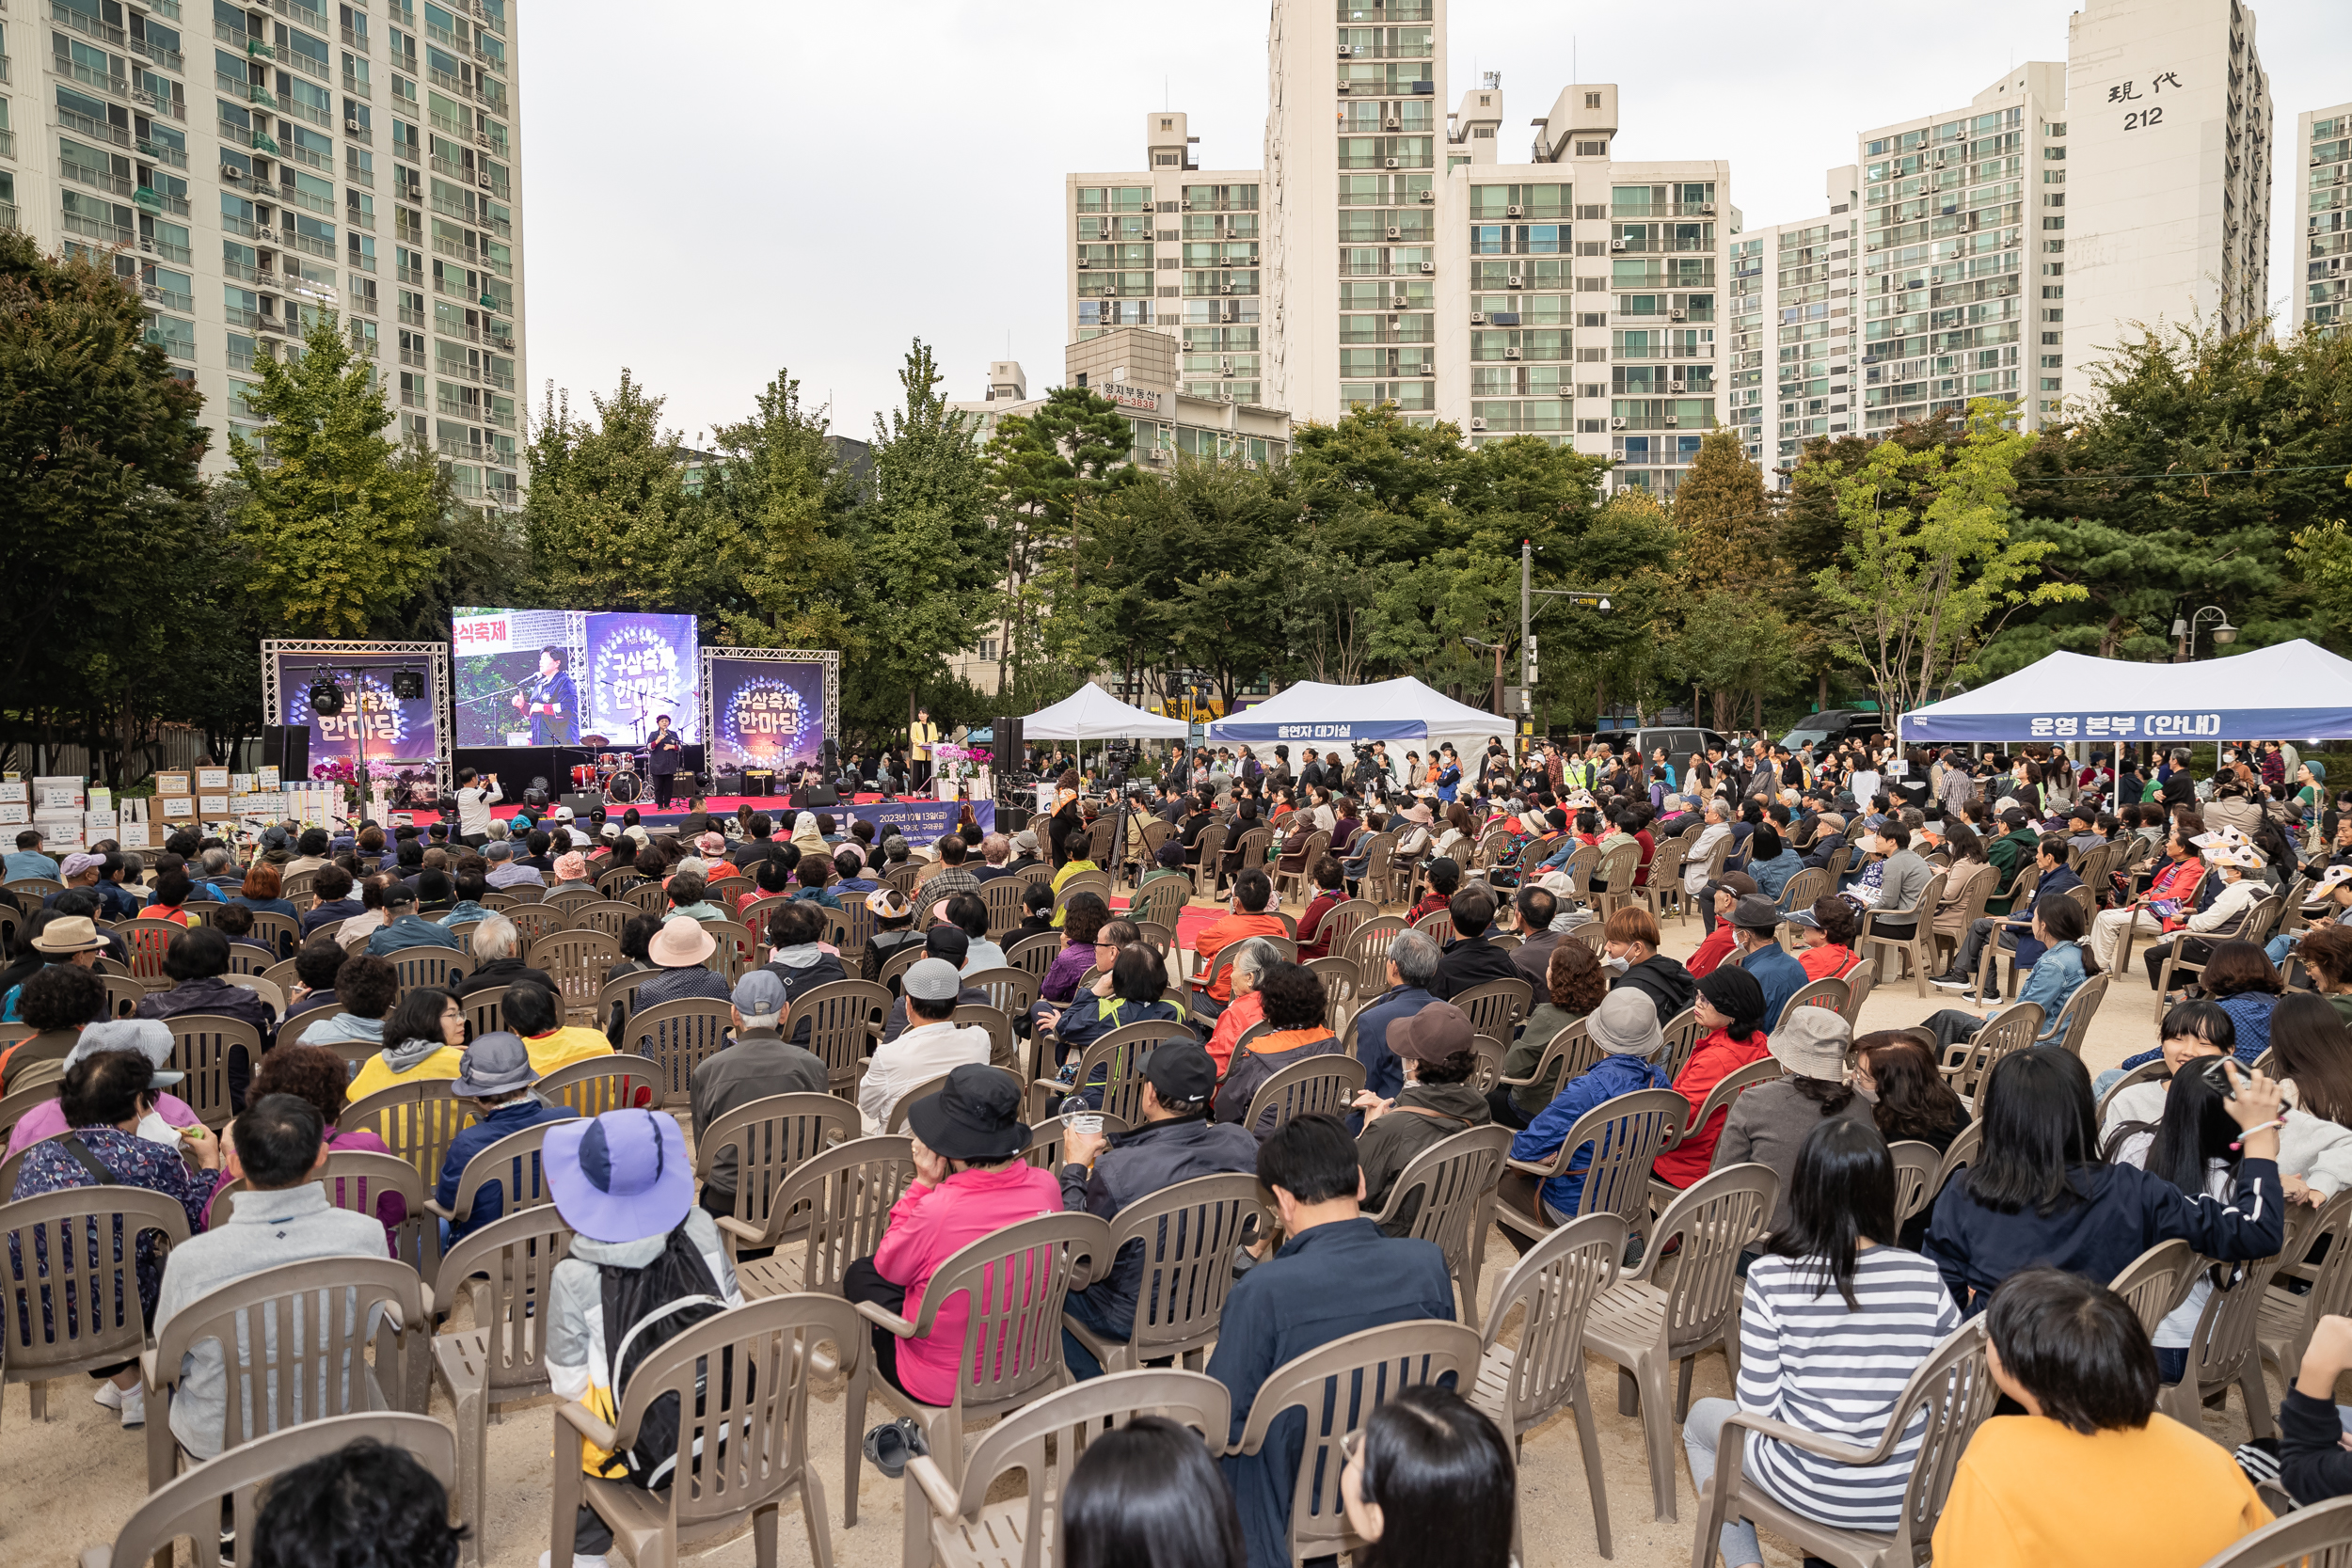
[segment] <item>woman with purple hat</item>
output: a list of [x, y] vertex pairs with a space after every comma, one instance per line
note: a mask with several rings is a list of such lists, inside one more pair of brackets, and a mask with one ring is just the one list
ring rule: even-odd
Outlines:
[[[618, 1283], [619, 1298], [628, 1296], [628, 1276], [665, 1261], [696, 1281], [711, 1307], [739, 1307], [744, 1300], [712, 1217], [693, 1204], [693, 1170], [676, 1117], [648, 1110], [624, 1109], [550, 1129], [540, 1155], [547, 1187], [558, 1213], [574, 1233], [569, 1254], [549, 1275], [546, 1362], [552, 1390], [559, 1398], [579, 1402], [609, 1424], [617, 1415], [622, 1380], [615, 1373], [614, 1353], [636, 1324], [606, 1323], [607, 1283]], [[604, 1568], [613, 1534], [591, 1507], [578, 1510], [570, 1568]], [[621, 1480], [629, 1473], [617, 1456], [582, 1437], [580, 1461], [585, 1474]], [[548, 1568], [552, 1554], [541, 1554], [540, 1568]]]

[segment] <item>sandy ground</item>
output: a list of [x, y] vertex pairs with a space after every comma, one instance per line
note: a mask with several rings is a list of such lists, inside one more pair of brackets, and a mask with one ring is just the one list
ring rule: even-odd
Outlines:
[[[9, 1385], [0, 1404], [0, 1468], [11, 1504], [0, 1515], [0, 1560], [13, 1566], [72, 1564], [84, 1547], [106, 1542], [146, 1496], [143, 1433], [119, 1430], [115, 1415], [91, 1402], [86, 1379], [53, 1382], [46, 1423], [31, 1422], [25, 1386]], [[1590, 1370], [1616, 1563], [1629, 1568], [1667, 1568], [1691, 1563], [1697, 1508], [1677, 1436], [1673, 1448], [1679, 1520], [1653, 1521], [1640, 1420], [1616, 1413], [1614, 1368], [1595, 1356]], [[487, 1517], [477, 1522], [490, 1564], [529, 1568], [547, 1547], [549, 1528], [551, 1403], [510, 1409], [489, 1431]], [[1525, 1560], [1530, 1568], [1601, 1562], [1573, 1417], [1565, 1413], [1528, 1436], [1523, 1467]], [[900, 1562], [901, 1486], [861, 1464], [859, 1523], [841, 1527], [843, 1393], [822, 1386], [811, 1408], [811, 1445], [827, 1492], [833, 1551], [841, 1568], [888, 1568]], [[2084, 1056], [2094, 1071], [2155, 1044], [2153, 997], [2142, 973], [2120, 977], [2092, 1023]], [[1922, 999], [1909, 981], [1876, 986], [1862, 1015], [1865, 1030], [1915, 1024], [1949, 1000], [1931, 987]], [[2233, 1444], [2249, 1435], [2243, 1406], [2233, 1398], [2225, 1412], [2207, 1411], [2206, 1428], [2217, 1440]], [[1730, 1393], [1724, 1357], [1711, 1352], [1697, 1362], [1692, 1398]], [[1489, 1291], [1516, 1259], [1508, 1244], [1491, 1232], [1483, 1277]], [[1666, 925], [1665, 951], [1682, 957], [1696, 947], [1701, 931], [1696, 919]], [[804, 1525], [793, 1516], [780, 1529], [782, 1561], [808, 1561]], [[748, 1535], [696, 1559], [715, 1565], [751, 1564], [755, 1557]], [[1802, 1560], [1786, 1544], [1766, 1537], [1767, 1560], [1776, 1568]], [[451, 1407], [437, 1390], [433, 1413], [448, 1420]]]

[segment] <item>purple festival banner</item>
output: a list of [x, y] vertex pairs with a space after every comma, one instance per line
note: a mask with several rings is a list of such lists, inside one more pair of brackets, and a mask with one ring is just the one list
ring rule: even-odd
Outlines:
[[713, 732], [707, 739], [710, 771], [714, 773], [750, 768], [786, 768], [819, 760], [827, 726], [824, 709], [825, 666], [820, 662], [731, 657], [715, 652], [707, 659]]

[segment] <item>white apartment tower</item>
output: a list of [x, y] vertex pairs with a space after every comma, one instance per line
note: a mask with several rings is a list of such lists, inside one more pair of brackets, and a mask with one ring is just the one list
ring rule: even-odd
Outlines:
[[1824, 215], [1741, 232], [1727, 241], [1727, 285], [1724, 291], [1725, 383], [1724, 422], [1740, 434], [1751, 460], [1768, 471], [1792, 468], [1808, 438], [1843, 436], [1858, 431], [1858, 289], [1860, 171], [1856, 165], [1829, 170], [1824, 186], [1830, 208]]
[[228, 467], [228, 435], [256, 430], [246, 396], [257, 359], [300, 353], [300, 338], [325, 309], [339, 309], [357, 351], [378, 363], [401, 429], [438, 450], [462, 498], [515, 505], [523, 322], [514, 0], [53, 0], [0, 18], [0, 217], [53, 250], [74, 249], [108, 264], [148, 302], [148, 336], [201, 391], [214, 438], [206, 471]]
[[2254, 42], [2254, 16], [2236, 0], [2090, 0], [2072, 17], [2067, 71], [2064, 379], [2067, 395], [2087, 398], [2094, 388], [2089, 370], [2138, 325], [2204, 324], [2233, 332], [2261, 319], [2266, 311], [2272, 106]]
[[2352, 103], [2301, 114], [2289, 167], [2296, 187], [2295, 225], [2298, 268], [2293, 283], [2289, 323], [2293, 331], [2313, 323], [2331, 334], [2343, 330], [2348, 292], [2352, 293], [2352, 222], [2347, 222], [2347, 210], [2352, 208]]
[[1861, 222], [1858, 242], [1862, 435], [1938, 412], [1963, 413], [1975, 398], [2016, 401], [2021, 427], [2034, 429], [2058, 412], [2064, 363], [2069, 225], [2063, 67], [2031, 62], [1976, 95], [1969, 105], [1867, 131], [1860, 135]]
[[1073, 174], [1066, 177], [1066, 231], [1075, 236], [1067, 341], [1077, 342], [1126, 326], [1149, 326], [1182, 339], [1184, 392], [1255, 405], [1263, 400], [1261, 172], [1257, 170], [1201, 171], [1193, 162], [1187, 115], [1162, 111], [1146, 117], [1146, 167], [1140, 171]]

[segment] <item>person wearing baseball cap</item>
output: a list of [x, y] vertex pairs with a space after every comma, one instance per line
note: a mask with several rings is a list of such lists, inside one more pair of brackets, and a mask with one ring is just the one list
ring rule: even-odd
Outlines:
[[[752, 1101], [787, 1093], [824, 1094], [830, 1092], [830, 1075], [823, 1060], [803, 1046], [785, 1040], [779, 1029], [790, 1005], [787, 984], [772, 969], [750, 969], [736, 982], [731, 1005], [735, 1028], [728, 1045], [695, 1067], [691, 1086], [692, 1116], [696, 1129], [707, 1129], [726, 1113]], [[737, 1149], [728, 1146], [716, 1153], [698, 1201], [714, 1216], [738, 1213]]]
[[[693, 1205], [693, 1165], [675, 1116], [631, 1107], [550, 1128], [540, 1154], [547, 1190], [560, 1217], [573, 1231], [568, 1256], [551, 1270], [542, 1311], [547, 1325], [544, 1356], [553, 1393], [580, 1402], [608, 1420], [616, 1414], [622, 1390], [612, 1386], [612, 1348], [638, 1324], [608, 1323], [604, 1317], [614, 1282], [628, 1297], [627, 1276], [665, 1261], [693, 1278], [715, 1306], [688, 1309], [685, 1324], [744, 1302], [737, 1278], [713, 1218]], [[567, 1561], [575, 1568], [602, 1568], [613, 1533], [590, 1506], [580, 1506], [568, 1533], [558, 1524], [554, 1553], [541, 1556], [543, 1566], [572, 1538]], [[577, 1460], [585, 1474], [614, 1480], [627, 1473], [610, 1452], [581, 1438]], [[667, 1488], [654, 1488], [651, 1496], [665, 1500]]]
[[909, 1025], [902, 1033], [877, 1047], [857, 1093], [866, 1135], [882, 1133], [899, 1099], [910, 1090], [966, 1064], [988, 1065], [993, 1041], [986, 1028], [976, 1025], [960, 1026], [951, 1022], [963, 990], [957, 965], [943, 957], [925, 957], [905, 971], [901, 994]]
[[[1138, 1127], [1116, 1135], [1066, 1132], [1059, 1177], [1063, 1209], [1114, 1219], [1126, 1206], [1200, 1176], [1256, 1172], [1257, 1139], [1238, 1125], [1213, 1123], [1207, 1119], [1218, 1075], [1207, 1050], [1190, 1040], [1174, 1040], [1154, 1047], [1143, 1059]], [[1124, 1343], [1132, 1332], [1143, 1269], [1143, 1244], [1138, 1241], [1121, 1250], [1109, 1275], [1068, 1297], [1063, 1336], [1065, 1360], [1076, 1378], [1101, 1375], [1100, 1348]], [[1086, 1332], [1083, 1339], [1068, 1326], [1073, 1323]]]
[[1766, 1164], [1779, 1175], [1779, 1191], [1771, 1229], [1781, 1230], [1788, 1224], [1788, 1192], [1800, 1148], [1807, 1135], [1825, 1119], [1843, 1118], [1872, 1126], [1872, 1107], [1846, 1084], [1846, 1068], [1851, 1046], [1851, 1029], [1836, 1009], [1822, 1005], [1797, 1007], [1768, 1038], [1768, 1049], [1784, 1069], [1784, 1076], [1752, 1087], [1735, 1100], [1712, 1157], [1714, 1169], [1743, 1163]]
[[[1470, 1083], [1477, 1071], [1476, 1037], [1468, 1016], [1450, 1002], [1435, 1001], [1411, 1015], [1391, 1022], [1385, 1036], [1388, 1048], [1403, 1064], [1406, 1084], [1392, 1099], [1383, 1099], [1368, 1090], [1358, 1092], [1353, 1103], [1365, 1118], [1357, 1142], [1366, 1187], [1363, 1203], [1368, 1211], [1386, 1211], [1397, 1179], [1415, 1157], [1447, 1136], [1492, 1122], [1487, 1099]], [[1417, 1196], [1401, 1210], [1381, 1219], [1383, 1232], [1391, 1236], [1409, 1235], [1422, 1200]]]
[[459, 1187], [469, 1161], [499, 1139], [541, 1124], [577, 1118], [576, 1110], [542, 1101], [532, 1090], [540, 1076], [532, 1066], [527, 1045], [518, 1035], [501, 1030], [478, 1036], [462, 1053], [459, 1074], [449, 1085], [456, 1098], [472, 1102], [478, 1120], [456, 1133], [444, 1159], [431, 1207], [441, 1216], [445, 1246], [502, 1216], [504, 1187], [501, 1181], [487, 1182], [475, 1193], [469, 1210], [460, 1216], [456, 1211]]
[[[1601, 1055], [1591, 1069], [1564, 1084], [1552, 1101], [1515, 1136], [1510, 1151], [1513, 1160], [1549, 1164], [1559, 1151], [1570, 1129], [1584, 1113], [1611, 1099], [1644, 1089], [1671, 1087], [1671, 1080], [1656, 1059], [1664, 1047], [1663, 1032], [1649, 996], [1627, 988], [1609, 991], [1587, 1018], [1588, 1036]], [[1565, 1173], [1543, 1180], [1540, 1194], [1531, 1191], [1529, 1178], [1506, 1175], [1502, 1197], [1553, 1224], [1565, 1224], [1577, 1212], [1591, 1154], [1581, 1149], [1573, 1155]]]
[[[988, 1005], [988, 993], [980, 989], [962, 986], [961, 976], [968, 971], [969, 935], [961, 927], [950, 925], [933, 925], [921, 933], [926, 958], [941, 959], [955, 967], [959, 975], [959, 989], [955, 1005]], [[894, 1041], [908, 1030], [911, 1020], [907, 997], [902, 989], [886, 1017], [879, 1039], [883, 1045]]]
[[2017, 873], [2033, 861], [2038, 846], [2040, 833], [2029, 813], [2021, 807], [2013, 805], [1998, 813], [1997, 820], [2002, 830], [2001, 835], [1989, 840], [1986, 846], [1987, 859], [1998, 869], [2000, 889], [2003, 893], [2014, 882]]
[[[876, 1254], [851, 1262], [843, 1275], [843, 1293], [850, 1303], [869, 1303], [901, 1316], [910, 1326], [924, 1311], [926, 1288], [938, 1268], [963, 1246], [1038, 1214], [1062, 1212], [1062, 1190], [1056, 1175], [1023, 1161], [1033, 1132], [1022, 1118], [1022, 1091], [1012, 1074], [976, 1062], [954, 1068], [938, 1092], [914, 1101], [907, 1115], [916, 1175], [894, 1207]], [[941, 1304], [929, 1336], [903, 1338], [878, 1324], [872, 1336], [876, 1368], [892, 1385], [925, 1404], [945, 1405], [954, 1399], [958, 1358], [963, 1354], [969, 1302], [960, 1297]], [[884, 1472], [902, 1466], [914, 1445], [910, 1423], [889, 1422], [866, 1434], [866, 1452]]]
[[1742, 896], [1734, 907], [1731, 919], [1734, 934], [1734, 961], [1756, 978], [1764, 990], [1766, 1003], [1763, 1024], [1768, 1030], [1776, 1027], [1788, 998], [1810, 981], [1800, 961], [1778, 942], [1777, 930], [1783, 917], [1774, 901], [1759, 894]]

